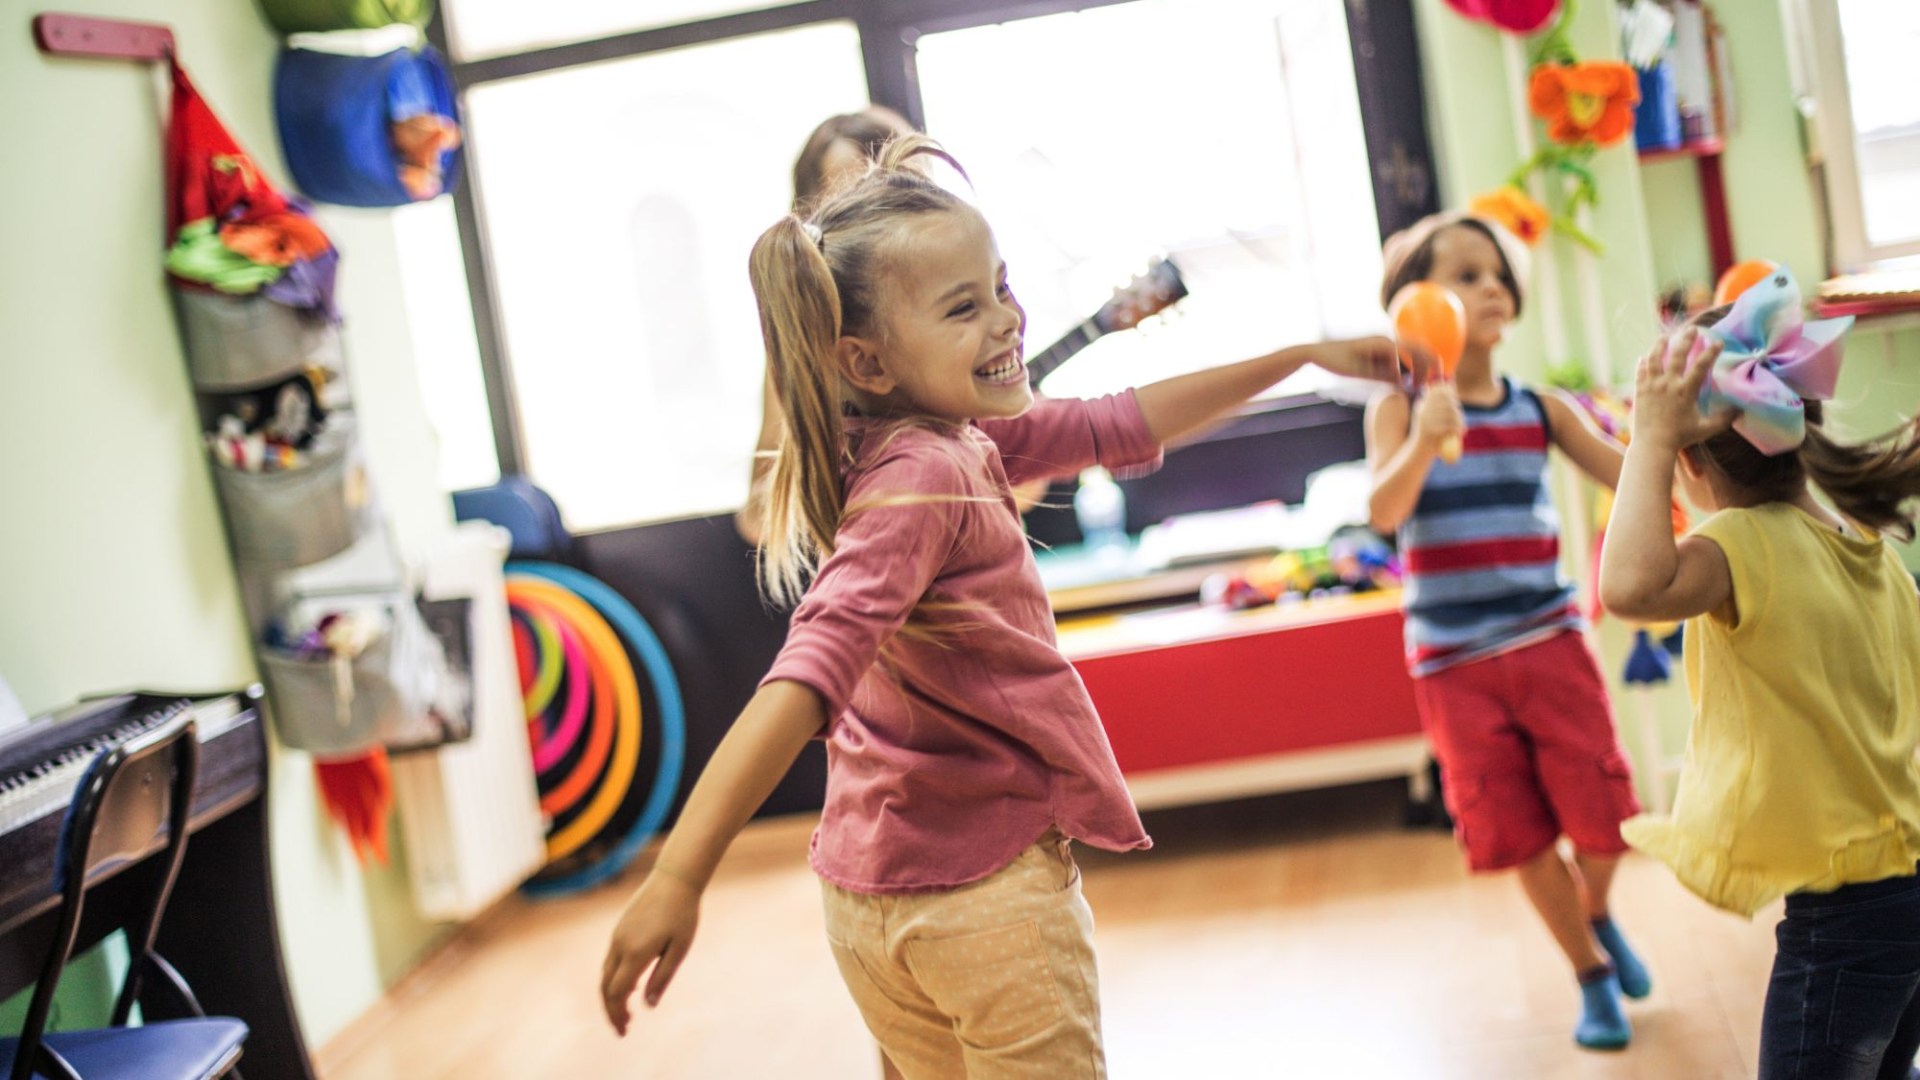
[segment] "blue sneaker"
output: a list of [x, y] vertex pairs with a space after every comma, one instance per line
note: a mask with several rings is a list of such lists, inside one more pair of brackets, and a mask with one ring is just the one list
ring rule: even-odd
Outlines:
[[1649, 971], [1628, 943], [1611, 917], [1591, 921], [1593, 932], [1610, 959], [1616, 973], [1621, 991], [1626, 997], [1637, 1000], [1646, 998], [1651, 992], [1652, 984]]
[[1610, 967], [1602, 973], [1583, 979], [1580, 984], [1582, 999], [1582, 1014], [1574, 1033], [1575, 1042], [1585, 1049], [1611, 1051], [1626, 1049], [1631, 1039], [1631, 1027], [1621, 1005], [1619, 980]]

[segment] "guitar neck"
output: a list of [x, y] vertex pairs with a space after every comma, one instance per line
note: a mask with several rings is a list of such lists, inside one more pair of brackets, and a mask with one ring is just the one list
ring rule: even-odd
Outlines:
[[1063, 364], [1104, 333], [1092, 319], [1088, 319], [1070, 330], [1027, 363], [1030, 384], [1036, 386]]

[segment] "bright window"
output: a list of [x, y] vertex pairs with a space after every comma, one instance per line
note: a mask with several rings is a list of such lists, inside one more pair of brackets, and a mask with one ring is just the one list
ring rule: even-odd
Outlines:
[[[730, 511], [744, 498], [759, 420], [764, 354], [745, 264], [752, 241], [788, 207], [792, 159], [819, 120], [866, 106], [870, 79], [905, 67], [909, 84], [885, 89], [918, 100], [928, 128], [965, 164], [1030, 314], [1029, 356], [1087, 317], [1154, 256], [1170, 256], [1193, 292], [1170, 316], [1100, 340], [1046, 385], [1056, 395], [1092, 395], [1262, 353], [1278, 346], [1378, 330], [1379, 234], [1342, 0], [1135, 0], [1078, 11], [926, 33], [888, 23], [866, 42], [851, 22], [829, 21], [473, 82], [464, 94], [470, 160], [505, 391], [515, 407], [512, 462], [555, 496], [573, 528], [589, 530]], [[445, 0], [458, 50], [474, 55], [759, 7], [729, 0], [665, 0], [656, 6], [565, 2], [559, 21], [519, 19], [501, 0]], [[459, 420], [479, 416], [471, 334], [431, 334], [419, 344], [432, 378], [448, 486], [486, 483], [493, 428]], [[423, 278], [450, 269], [450, 220], [416, 214]], [[1328, 389], [1329, 378], [1310, 368], [1276, 392]]]
[[446, 198], [390, 210], [400, 256], [400, 281], [405, 292], [414, 353], [423, 385], [431, 389], [423, 400], [439, 449], [439, 482], [444, 490], [453, 491], [493, 484], [499, 479], [498, 462], [452, 202]]
[[750, 245], [789, 207], [791, 162], [814, 125], [828, 115], [860, 109], [867, 101], [857, 32], [847, 23], [830, 23], [480, 85], [467, 94], [468, 121], [503, 331], [520, 415], [528, 474], [554, 495], [574, 528], [585, 529], [729, 510], [743, 498], [758, 425], [764, 354], [746, 267]]
[[1827, 164], [1827, 182], [1836, 259], [1843, 271], [1859, 270], [1890, 259], [1920, 254], [1920, 132], [1920, 94], [1915, 93], [1914, 58], [1920, 55], [1920, 5], [1911, 0], [1803, 0], [1811, 31], [1813, 71], [1811, 83], [1821, 143]]
[[779, 6], [757, 0], [564, 0], [535, 4], [522, 0], [441, 0], [453, 38], [451, 44], [458, 60], [472, 60], [704, 19]]
[[[980, 206], [993, 225], [1016, 292], [1029, 312], [1029, 356], [1087, 317], [1155, 255], [1170, 255], [1192, 290], [1173, 315], [1133, 332], [1102, 337], [1047, 384], [1047, 391], [1067, 397], [1103, 393], [1301, 342], [1378, 329], [1379, 240], [1344, 15], [1340, 0], [1143, 0], [1127, 4], [922, 36], [916, 62], [928, 130], [954, 152], [973, 178]], [[1327, 376], [1308, 368], [1279, 392], [1300, 392], [1326, 384]]]

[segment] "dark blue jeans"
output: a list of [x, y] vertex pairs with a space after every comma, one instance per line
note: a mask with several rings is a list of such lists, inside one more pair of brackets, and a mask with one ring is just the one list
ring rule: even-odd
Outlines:
[[1920, 877], [1912, 876], [1844, 887], [1826, 894], [1799, 893], [1786, 897], [1786, 914], [1776, 930], [1778, 946], [1763, 1013], [1759, 1070], [1760, 1080], [1906, 1080], [1920, 1042], [1920, 906]]

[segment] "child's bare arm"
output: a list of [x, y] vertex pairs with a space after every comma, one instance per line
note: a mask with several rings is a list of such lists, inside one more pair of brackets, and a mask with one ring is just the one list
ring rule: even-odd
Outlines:
[[1369, 501], [1369, 524], [1380, 533], [1391, 533], [1413, 513], [1442, 441], [1464, 431], [1464, 417], [1451, 384], [1439, 383], [1428, 386], [1416, 404], [1395, 391], [1379, 396], [1369, 403], [1365, 420], [1368, 461], [1373, 483]]
[[603, 1004], [610, 1022], [623, 1035], [630, 1019], [629, 998], [650, 965], [653, 969], [644, 996], [650, 1006], [657, 1003], [685, 956], [697, 925], [699, 900], [726, 848], [783, 777], [809, 739], [819, 732], [826, 720], [824, 703], [816, 691], [801, 683], [782, 680], [769, 683], [752, 698], [705, 767], [649, 875], [635, 893], [615, 926], [603, 967]]
[[1587, 412], [1562, 391], [1552, 390], [1539, 394], [1547, 415], [1553, 443], [1583, 472], [1597, 482], [1611, 489], [1618, 488], [1625, 451], [1619, 442], [1598, 427]]
[[1138, 388], [1134, 394], [1153, 440], [1164, 443], [1200, 429], [1311, 362], [1334, 373], [1391, 382], [1399, 378], [1399, 358], [1392, 341], [1383, 336], [1289, 347], [1257, 358], [1169, 378]]
[[1728, 426], [1731, 414], [1702, 418], [1697, 406], [1700, 388], [1720, 348], [1714, 341], [1690, 365], [1687, 360], [1696, 335], [1689, 327], [1670, 341], [1662, 341], [1638, 364], [1633, 431], [1604, 543], [1600, 580], [1600, 599], [1609, 610], [1625, 618], [1647, 621], [1687, 618], [1721, 608], [1734, 598], [1731, 570], [1722, 549], [1710, 540], [1694, 536], [1675, 542], [1670, 511], [1674, 471], [1680, 450]]

